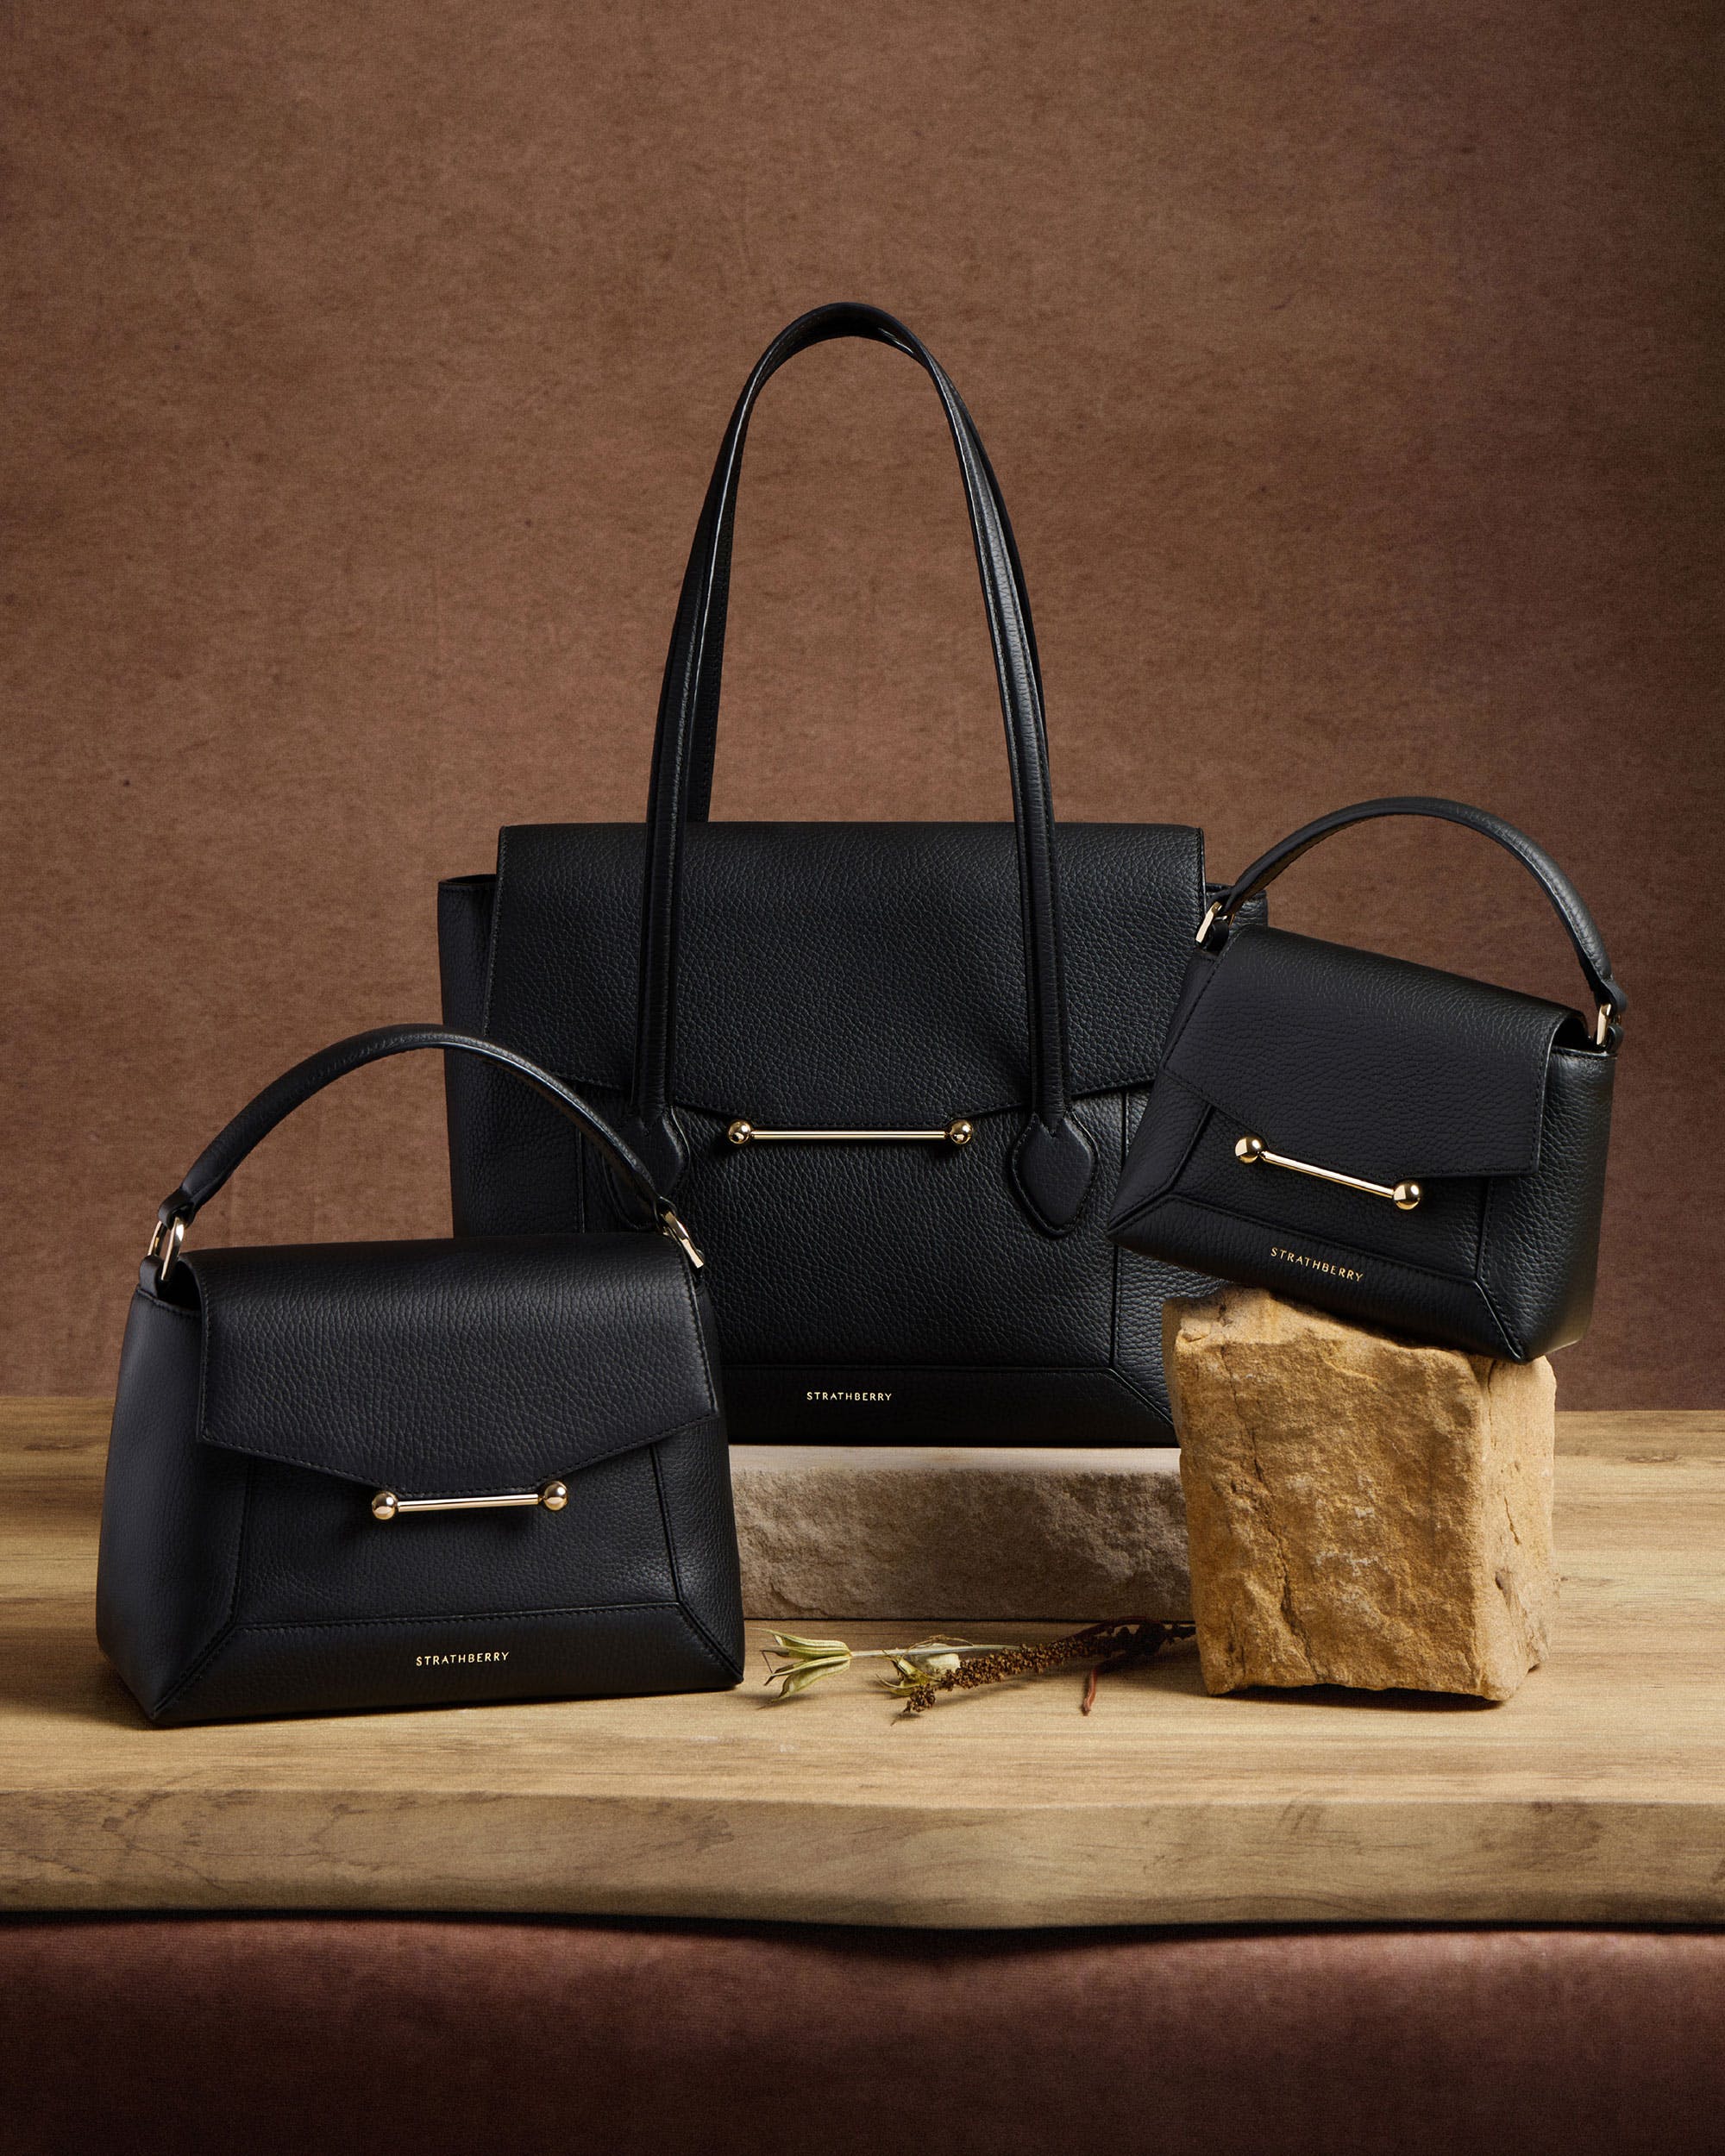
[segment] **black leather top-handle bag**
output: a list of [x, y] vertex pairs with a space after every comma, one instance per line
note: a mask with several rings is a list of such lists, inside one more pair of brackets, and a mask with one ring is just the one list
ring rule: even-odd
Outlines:
[[[630, 1694], [727, 1688], [741, 1675], [743, 1623], [726, 1447], [700, 1262], [680, 1223], [630, 1150], [556, 1079], [492, 1044], [426, 1026], [395, 1026], [344, 1040], [289, 1071], [233, 1119], [162, 1206], [126, 1327], [104, 1493], [97, 1601], [99, 1641], [147, 1715], [162, 1724], [553, 1695]], [[379, 1058], [424, 1048], [480, 1058], [549, 1109], [607, 1163], [628, 1225], [610, 1235], [182, 1251], [185, 1227], [263, 1136], [329, 1081]]]
[[[913, 333], [875, 308], [837, 304], [801, 317], [770, 344], [744, 387], [721, 447], [687, 567], [663, 682], [647, 830], [599, 824], [512, 827], [501, 834], [496, 875], [445, 883], [439, 896], [446, 1019], [530, 1054], [602, 1100], [712, 1253], [733, 1435], [757, 1438], [1148, 1444], [1167, 1436], [1158, 1333], [1164, 1296], [1194, 1286], [1189, 1275], [1113, 1250], [1103, 1225], [1132, 1126], [1154, 1072], [1205, 897], [1201, 833], [1165, 825], [1054, 825], [1038, 659], [1018, 551], [987, 455], [950, 379]], [[890, 345], [925, 369], [943, 404], [965, 489], [1006, 724], [1013, 786], [1013, 824], [709, 824], [707, 812], [718, 705], [731, 532], [746, 427], [761, 390], [782, 363], [813, 344], [850, 335]], [[454, 1067], [448, 1077], [455, 1220], [467, 1232], [606, 1224], [613, 1214], [604, 1170], [571, 1158], [540, 1104]]]
[[[1343, 808], [1301, 829], [1254, 862], [1205, 917], [1160, 1074], [1120, 1185], [1109, 1226], [1125, 1244], [1381, 1326], [1496, 1357], [1526, 1361], [1582, 1338], [1591, 1313], [1615, 1069], [1626, 1002], [1592, 918], [1561, 869], [1527, 836], [1484, 811], [1442, 799], [1408, 796]], [[1331, 833], [1371, 818], [1405, 815], [1442, 818], [1495, 839], [1531, 869], [1564, 922], [1596, 1004], [1596, 1016], [1457, 975], [1246, 922], [1239, 911], [1291, 862]]]

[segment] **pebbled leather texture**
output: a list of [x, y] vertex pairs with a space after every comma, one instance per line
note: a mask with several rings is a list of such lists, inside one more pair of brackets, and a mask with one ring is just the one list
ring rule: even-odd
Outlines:
[[[742, 1611], [714, 1322], [704, 1284], [668, 1236], [622, 1228], [538, 1238], [185, 1251], [163, 1286], [146, 1263], [128, 1321], [110, 1451], [97, 1593], [101, 1645], [151, 1720], [174, 1722], [548, 1695], [709, 1689], [741, 1675]], [[536, 1489], [555, 1477], [568, 1483], [568, 1507], [373, 1518], [373, 1494], [443, 1497]], [[565, 1150], [579, 1156], [556, 1081], [529, 1090], [496, 1058], [470, 1059], [556, 1123]], [[230, 1126], [223, 1173], [275, 1118], [245, 1112]], [[614, 1147], [590, 1151], [616, 1216], [620, 1184]], [[311, 1071], [354, 1063], [336, 1050], [290, 1075], [302, 1100]], [[207, 1166], [181, 1192], [213, 1187]]]
[[1096, 1149], [1074, 1116], [1069, 1114], [1051, 1130], [1032, 1117], [1025, 1125], [1009, 1156], [1013, 1181], [1036, 1223], [1051, 1236], [1070, 1234], [1081, 1216], [1084, 1197], [1095, 1175], [1097, 1160]]
[[[681, 942], [681, 1027], [670, 1097], [676, 1107], [770, 1125], [919, 1127], [954, 1115], [1013, 1112], [1021, 1126], [1031, 1108], [1023, 1016], [1027, 992], [1016, 911], [1015, 838], [1009, 824], [719, 824], [690, 831]], [[513, 826], [500, 836], [487, 989], [476, 1021], [495, 1037], [581, 1087], [626, 1092], [632, 1059], [635, 973], [630, 926], [646, 855], [638, 825]], [[1201, 834], [1183, 827], [1062, 824], [1057, 834], [1072, 1009], [1068, 1060], [1075, 1098], [1143, 1084], [1155, 1072], [1204, 902]], [[555, 1127], [523, 1093], [522, 1116], [541, 1130]]]
[[247, 1460], [197, 1444], [202, 1329], [196, 1310], [158, 1295], [152, 1275], [133, 1295], [122, 1344], [104, 1482], [96, 1600], [97, 1642], [147, 1713], [154, 1713], [201, 1660], [233, 1614], [249, 1469]]
[[[1255, 1285], [1386, 1329], [1524, 1362], [1580, 1338], [1590, 1316], [1615, 1054], [1591, 1047], [1580, 1014], [1502, 988], [1258, 925], [1241, 925], [1193, 957], [1164, 1064], [1119, 1184], [1108, 1229], [1123, 1247]], [[1422, 1195], [1415, 1209], [1270, 1165], [1242, 1163], [1234, 1146], [1249, 1133], [1274, 1152], [1379, 1184], [1417, 1181]]]
[[204, 1359], [199, 1432], [203, 1442], [417, 1497], [535, 1487], [718, 1414], [693, 1303], [692, 1271], [668, 1238], [623, 1234], [213, 1250], [186, 1255], [202, 1310]]
[[[222, 1251], [180, 1266], [170, 1283], [179, 1300], [140, 1287], [129, 1324], [110, 1448], [98, 1575], [98, 1639], [149, 1718], [171, 1723], [527, 1697], [713, 1689], [741, 1676], [742, 1611], [724, 1423], [699, 1338], [687, 1268], [662, 1238], [574, 1238], [478, 1293], [427, 1369], [405, 1376], [421, 1330], [398, 1325], [392, 1271], [434, 1269], [437, 1250], [483, 1260], [459, 1245], [380, 1246], [383, 1274], [367, 1286], [362, 1245], [337, 1252]], [[568, 1507], [372, 1519], [373, 1492], [442, 1495], [535, 1487], [555, 1474], [569, 1484]], [[661, 1385], [656, 1411], [677, 1415], [700, 1394], [697, 1414], [630, 1444], [642, 1391]], [[610, 1353], [547, 1336], [545, 1324], [593, 1323], [599, 1312]], [[499, 1369], [525, 1338], [536, 1340], [536, 1365], [499, 1388]], [[447, 1316], [442, 1294], [423, 1279], [411, 1297], [419, 1318]], [[199, 1272], [222, 1308], [210, 1341]], [[565, 1388], [584, 1381], [610, 1388], [600, 1398]], [[332, 1363], [299, 1359], [334, 1340]], [[669, 1376], [652, 1359], [670, 1343]]]
[[1270, 928], [1248, 926], [1233, 932], [1219, 956], [1201, 953], [1193, 969], [1204, 977], [1162, 1066], [1274, 1150], [1377, 1181], [1527, 1173], [1539, 1164], [1548, 1054], [1560, 1029], [1578, 1022], [1565, 1007], [1422, 966]]
[[[1012, 1155], [1026, 1123], [1021, 944], [1000, 927], [1013, 902], [1013, 833], [1001, 825], [719, 825], [691, 830], [682, 999], [675, 1117], [687, 1157], [677, 1205], [709, 1258], [734, 1436], [755, 1440], [1112, 1444], [1169, 1441], [1160, 1357], [1161, 1300], [1202, 1287], [1191, 1271], [1113, 1250], [1103, 1216], [1151, 1077], [1204, 902], [1200, 835], [1171, 827], [1061, 825], [1057, 834], [1070, 952], [1075, 1114], [1095, 1150], [1098, 1169], [1075, 1228], [1057, 1241], [1032, 1220], [1013, 1183]], [[440, 893], [446, 1017], [453, 1025], [494, 1031], [579, 1083], [623, 1125], [633, 1014], [627, 924], [644, 851], [639, 828], [597, 825], [511, 830], [503, 839], [504, 882], [461, 878]], [[452, 1194], [461, 1232], [538, 1233], [611, 1219], [605, 1177], [585, 1171], [540, 1101], [486, 1070], [449, 1070]], [[935, 1127], [962, 1112], [975, 1120], [971, 1146], [731, 1147], [724, 1132], [734, 1116], [791, 1127]], [[487, 1009], [484, 949], [499, 887]]]

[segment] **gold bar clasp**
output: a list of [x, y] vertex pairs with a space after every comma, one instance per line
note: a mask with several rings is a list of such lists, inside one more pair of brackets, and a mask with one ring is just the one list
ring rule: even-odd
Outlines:
[[568, 1486], [562, 1480], [553, 1478], [536, 1490], [442, 1498], [403, 1498], [389, 1489], [379, 1490], [369, 1503], [373, 1517], [380, 1522], [388, 1522], [401, 1515], [481, 1509], [541, 1507], [555, 1513], [565, 1508], [568, 1501]]
[[726, 1135], [730, 1144], [739, 1148], [758, 1144], [804, 1143], [944, 1143], [957, 1148], [970, 1144], [975, 1131], [970, 1119], [959, 1116], [940, 1129], [759, 1129], [746, 1119], [737, 1118], [728, 1125]]
[[1378, 1184], [1320, 1166], [1304, 1163], [1270, 1151], [1258, 1137], [1246, 1133], [1239, 1139], [1234, 1148], [1236, 1157], [1245, 1165], [1267, 1164], [1391, 1201], [1400, 1211], [1412, 1211], [1420, 1205], [1423, 1194], [1418, 1182], [1405, 1180], [1392, 1186]]

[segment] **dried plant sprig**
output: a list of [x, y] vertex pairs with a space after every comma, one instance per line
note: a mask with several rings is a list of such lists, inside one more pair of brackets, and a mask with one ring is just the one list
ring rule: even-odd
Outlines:
[[1082, 1714], [1092, 1711], [1099, 1677], [1151, 1658], [1170, 1641], [1193, 1636], [1195, 1627], [1189, 1622], [1134, 1619], [1095, 1624], [1057, 1639], [984, 1652], [937, 1673], [900, 1664], [898, 1681], [883, 1680], [886, 1690], [905, 1701], [900, 1717], [915, 1717], [925, 1712], [942, 1691], [969, 1690], [1019, 1677], [1039, 1676], [1081, 1660], [1095, 1662], [1080, 1704]]
[[774, 1645], [762, 1652], [768, 1666], [767, 1683], [778, 1685], [781, 1700], [796, 1695], [825, 1677], [842, 1671], [856, 1661], [881, 1659], [890, 1661], [904, 1679], [925, 1672], [932, 1677], [949, 1675], [961, 1667], [963, 1656], [1001, 1651], [1000, 1643], [975, 1643], [943, 1637], [920, 1642], [909, 1647], [853, 1650], [843, 1640], [775, 1632], [771, 1636]]
[[821, 1679], [863, 1660], [888, 1662], [894, 1674], [877, 1680], [884, 1690], [905, 1702], [901, 1716], [913, 1718], [926, 1711], [941, 1691], [973, 1689], [1019, 1677], [1038, 1676], [1082, 1661], [1094, 1663], [1081, 1702], [1081, 1713], [1091, 1712], [1100, 1677], [1150, 1658], [1171, 1641], [1193, 1637], [1195, 1627], [1189, 1622], [1136, 1618], [1096, 1623], [1051, 1641], [1018, 1644], [982, 1643], [941, 1636], [904, 1647], [854, 1650], [844, 1640], [782, 1633], [772, 1633], [773, 1647], [764, 1651], [769, 1685], [778, 1684], [780, 1699], [792, 1698]]

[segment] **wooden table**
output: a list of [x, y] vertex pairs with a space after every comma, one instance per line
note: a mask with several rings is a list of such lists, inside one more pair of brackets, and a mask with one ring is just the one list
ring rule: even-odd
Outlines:
[[[852, 1675], [780, 1705], [753, 1678], [734, 1695], [509, 1707], [166, 1731], [148, 1729], [96, 1653], [91, 1611], [105, 1404], [0, 1402], [0, 1908], [312, 1908], [586, 1913], [972, 1926], [1353, 1920], [1725, 1921], [1725, 1414], [1626, 1413], [1562, 1416], [1557, 1501], [1565, 1595], [1552, 1664], [1504, 1706], [1329, 1692], [1208, 1699], [1190, 1650], [1107, 1683], [1085, 1719], [1076, 1674], [943, 1701], [913, 1724]], [[853, 1645], [883, 1643], [887, 1629], [850, 1626]]]

